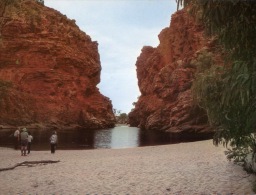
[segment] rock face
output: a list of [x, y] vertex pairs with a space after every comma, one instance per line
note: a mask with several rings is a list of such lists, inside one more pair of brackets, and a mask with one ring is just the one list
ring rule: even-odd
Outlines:
[[111, 101], [106, 97], [101, 94], [96, 86], [100, 81], [100, 76], [101, 68], [97, 42], [92, 41], [90, 37], [80, 30], [76, 25], [74, 20], [70, 20], [59, 12], [44, 6], [33, 0], [14, 0], [12, 1], [4, 0], [0, 2], [0, 55], [0, 105], [1, 109], [0, 116], [0, 124], [5, 125], [25, 125], [34, 124], [54, 126], [66, 126], [77, 125], [91, 129], [110, 127], [114, 126], [115, 118], [112, 109]]
[[208, 119], [205, 111], [194, 104], [191, 89], [197, 68], [193, 62], [197, 59], [198, 55], [203, 51], [211, 52], [213, 42], [205, 38], [203, 34], [204, 30], [202, 26], [196, 24], [193, 18], [189, 16], [186, 10], [181, 10], [172, 15], [170, 27], [163, 30], [159, 35], [160, 45], [156, 48], [148, 46], [143, 47], [142, 51], [136, 62], [138, 83], [141, 94], [135, 108], [129, 115], [129, 122], [131, 126], [137, 126], [147, 130], [155, 130], [166, 131], [179, 134], [204, 135], [212, 135], [212, 130], [208, 124]]

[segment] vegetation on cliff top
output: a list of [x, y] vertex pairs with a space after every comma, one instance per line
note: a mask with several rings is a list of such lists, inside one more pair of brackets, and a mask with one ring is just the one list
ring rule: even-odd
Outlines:
[[198, 76], [194, 84], [194, 91], [197, 102], [206, 110], [211, 124], [216, 128], [216, 132], [214, 138], [215, 145], [221, 144], [225, 145], [230, 144], [233, 148], [227, 152], [228, 158], [238, 161], [242, 161], [248, 152], [256, 151], [256, 141], [254, 136], [256, 124], [256, 40], [256, 6], [255, 2], [248, 0], [232, 0], [222, 1], [210, 0], [206, 1], [196, 0], [178, 0], [178, 5], [183, 5], [188, 6], [189, 11], [206, 27], [208, 35], [216, 37], [222, 47], [226, 57], [224, 66], [217, 64], [209, 64], [209, 68], [198, 70]]
[[44, 0], [35, 0], [38, 1], [40, 3], [44, 4]]

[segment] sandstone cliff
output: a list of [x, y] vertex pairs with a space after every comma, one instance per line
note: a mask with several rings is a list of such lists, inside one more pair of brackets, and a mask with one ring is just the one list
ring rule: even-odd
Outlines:
[[197, 24], [192, 17], [188, 14], [186, 10], [181, 10], [172, 15], [170, 27], [163, 30], [159, 35], [160, 43], [157, 48], [146, 46], [142, 49], [141, 55], [137, 59], [136, 63], [138, 83], [141, 94], [134, 110], [129, 113], [129, 122], [131, 126], [137, 126], [147, 130], [157, 130], [170, 132], [180, 134], [204, 136], [212, 135], [212, 130], [208, 124], [208, 119], [205, 111], [201, 109], [194, 103], [191, 90], [197, 69], [196, 62], [202, 53], [214, 53], [213, 41], [205, 38], [203, 27]]
[[33, 0], [14, 0], [12, 1], [4, 0], [0, 2], [0, 105], [0, 125], [25, 125], [36, 124], [44, 126], [69, 126], [76, 125], [91, 129], [110, 127], [114, 126], [115, 118], [112, 109], [111, 101], [106, 97], [101, 94], [96, 86], [100, 81], [100, 76], [101, 68], [97, 42], [92, 41], [90, 37], [79, 29], [73, 20], [71, 20], [57, 11], [44, 6]]

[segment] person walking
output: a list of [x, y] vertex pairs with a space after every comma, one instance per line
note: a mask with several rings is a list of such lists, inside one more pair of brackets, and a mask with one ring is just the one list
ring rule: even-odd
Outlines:
[[54, 130], [50, 138], [51, 152], [51, 153], [55, 153], [56, 148], [58, 141], [57, 132], [55, 131]]
[[29, 155], [30, 153], [31, 147], [31, 143], [33, 139], [33, 137], [29, 131], [28, 133], [28, 143], [27, 150]]
[[21, 133], [20, 134], [21, 148], [21, 156], [26, 156], [26, 153], [28, 141], [28, 133], [26, 128], [23, 128]]
[[20, 130], [18, 127], [17, 129], [14, 133], [13, 136], [14, 134], [14, 149], [16, 149], [16, 151], [19, 147], [20, 137]]

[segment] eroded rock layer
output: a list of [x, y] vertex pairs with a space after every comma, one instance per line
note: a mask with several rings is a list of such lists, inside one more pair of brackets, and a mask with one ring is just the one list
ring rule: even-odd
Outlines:
[[57, 11], [49, 8], [33, 0], [14, 0], [12, 1], [4, 0], [0, 2], [0, 93], [0, 124], [5, 125], [26, 125], [33, 124], [55, 126], [69, 126], [76, 125], [92, 129], [108, 127], [114, 126], [115, 118], [112, 109], [111, 101], [106, 97], [101, 94], [96, 86], [100, 81], [100, 76], [101, 68], [97, 42], [92, 41], [90, 37], [79, 29], [73, 20], [71, 20]]
[[143, 47], [141, 54], [138, 58], [136, 63], [137, 71], [138, 83], [141, 94], [135, 108], [129, 115], [129, 122], [131, 126], [137, 126], [147, 130], [155, 130], [166, 131], [180, 134], [203, 135], [212, 135], [212, 130], [208, 124], [208, 119], [205, 111], [201, 109], [194, 103], [191, 90], [197, 68], [195, 65], [199, 54], [203, 52], [214, 52], [213, 43], [211, 40], [205, 38], [203, 34], [204, 30], [202, 26], [198, 25], [186, 10], [181, 10], [172, 15], [170, 27], [164, 29], [159, 35], [160, 45], [156, 48], [148, 46]]

